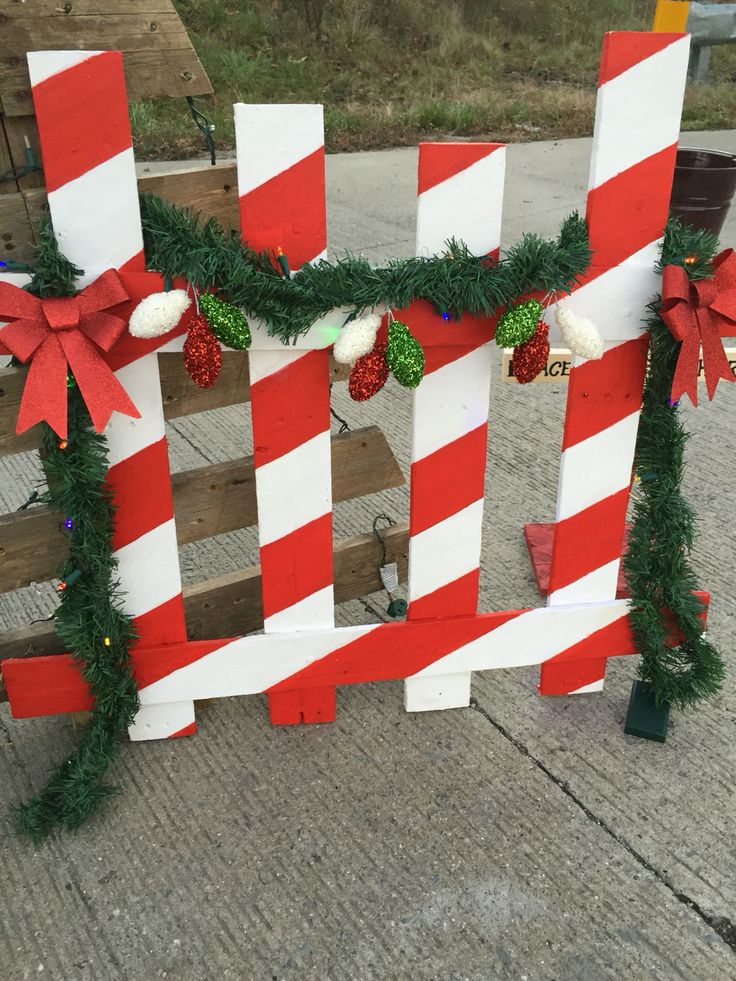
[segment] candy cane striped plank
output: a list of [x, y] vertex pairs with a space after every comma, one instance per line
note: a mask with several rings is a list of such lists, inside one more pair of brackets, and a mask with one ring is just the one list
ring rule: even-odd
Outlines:
[[[143, 704], [177, 703], [186, 699], [240, 696], [262, 692], [277, 693], [403, 678], [439, 678], [461, 673], [538, 664], [584, 662], [593, 650], [612, 656], [628, 655], [634, 650], [628, 617], [628, 601], [614, 601], [602, 604], [498, 612], [461, 617], [363, 625], [342, 628], [194, 642], [135, 651], [133, 664]], [[10, 660], [3, 665], [13, 717], [27, 717], [90, 707], [89, 693], [74, 661], [66, 655], [52, 657]]]
[[[614, 33], [606, 35], [602, 56], [587, 213], [594, 257], [587, 282], [564, 303], [595, 320], [607, 342], [604, 358], [597, 362], [575, 361], [570, 373], [548, 602], [550, 607], [615, 598], [647, 354], [648, 336], [642, 333], [646, 302], [658, 291], [652, 272], [666, 222], [687, 69], [689, 37], [677, 34]], [[548, 664], [541, 669], [540, 692], [550, 694], [597, 691], [603, 687], [606, 660], [600, 655], [574, 665]]]
[[[409, 619], [414, 621], [472, 614], [477, 610], [491, 366], [492, 323], [489, 319], [465, 317], [461, 323], [443, 319], [425, 304], [414, 304], [407, 318], [415, 335], [426, 344], [426, 375], [414, 395], [410, 511], [409, 578]], [[506, 148], [494, 143], [462, 144], [421, 143], [418, 182], [417, 251], [420, 255], [440, 254], [451, 236], [463, 240], [475, 254], [498, 256]], [[471, 677], [469, 670], [407, 679], [405, 686], [405, 705], [408, 712], [456, 707], [469, 704]]]
[[[135, 171], [121, 54], [117, 52], [29, 52], [28, 63], [41, 142], [48, 200], [55, 232], [65, 255], [85, 271], [79, 286], [89, 283], [108, 267], [137, 272], [145, 269]], [[168, 458], [156, 353], [151, 353], [116, 373], [142, 415], [138, 421], [115, 413], [106, 429], [110, 459], [109, 480], [117, 513], [113, 545], [124, 595], [124, 610], [134, 618], [140, 646], [186, 641], [186, 636]], [[196, 731], [193, 701], [184, 700], [172, 705], [142, 707], [129, 733], [133, 739], [164, 738]]]
[[[251, 403], [265, 634], [334, 627], [331, 473], [328, 350], [261, 349], [257, 331], [250, 355]], [[323, 109], [316, 105], [251, 106], [235, 105], [235, 118], [242, 238], [258, 249], [283, 250], [293, 271], [326, 253]], [[268, 700], [273, 723], [321, 722], [335, 719], [335, 687], [327, 687], [322, 691], [273, 693]]]

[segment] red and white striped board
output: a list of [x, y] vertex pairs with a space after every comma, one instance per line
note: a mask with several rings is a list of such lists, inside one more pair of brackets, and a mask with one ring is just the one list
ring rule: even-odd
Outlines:
[[[578, 362], [570, 373], [549, 604], [540, 610], [477, 614], [478, 583], [493, 318], [467, 317], [456, 323], [421, 301], [394, 315], [406, 320], [425, 348], [428, 372], [415, 394], [411, 489], [409, 612], [407, 622], [334, 629], [327, 350], [344, 322], [345, 311], [334, 311], [286, 350], [257, 323], [250, 357], [253, 423], [266, 636], [186, 643], [155, 355], [160, 342], [129, 343], [115, 365], [143, 420], [113, 419], [110, 428], [113, 485], [120, 514], [115, 546], [141, 639], [132, 655], [143, 706], [133, 736], [149, 739], [191, 728], [193, 699], [266, 692], [274, 722], [321, 721], [333, 717], [335, 685], [405, 678], [407, 709], [445, 708], [468, 703], [471, 671], [534, 664], [542, 665], [542, 693], [592, 691], [601, 685], [607, 657], [633, 653], [627, 602], [614, 599], [648, 341], [641, 328], [647, 301], [659, 290], [654, 265], [666, 214], [687, 62], [686, 35], [612, 34], [605, 39], [588, 208], [594, 263], [585, 283], [563, 302], [598, 324], [608, 345], [601, 362]], [[320, 107], [235, 107], [243, 235], [254, 247], [284, 250], [294, 270], [325, 249], [322, 120]], [[129, 143], [105, 134], [109, 155], [85, 145], [87, 124], [73, 123], [73, 141], [58, 118], [58, 113], [37, 111], [45, 156], [65, 152], [78, 166], [50, 164], [51, 211], [64, 251], [93, 275], [110, 265], [123, 266], [126, 284], [140, 278], [137, 296], [156, 288], [141, 268], [139, 227]], [[425, 145], [420, 149], [418, 251], [434, 255], [453, 234], [479, 255], [498, 249], [504, 150], [495, 144]], [[2, 671], [15, 717], [89, 708], [90, 697], [73, 659], [61, 656], [5, 661]], [[51, 52], [48, 71], [38, 70], [33, 88], [87, 63], [116, 65], [116, 83], [104, 82], [113, 94], [123, 92], [119, 55]], [[60, 191], [107, 165], [106, 199], [97, 204], [94, 179], [90, 191], [101, 224], [90, 220], [86, 204], [68, 205]], [[85, 101], [65, 98], [64, 113]]]
[[[561, 304], [595, 321], [607, 345], [601, 361], [576, 360], [570, 371], [548, 601], [550, 607], [615, 599], [647, 357], [648, 335], [641, 332], [647, 304], [660, 289], [655, 269], [668, 212], [689, 51], [689, 36], [680, 34], [616, 33], [605, 36], [600, 74], [587, 207], [593, 261], [585, 283]], [[585, 663], [544, 666], [539, 687], [543, 694], [588, 692], [602, 689], [606, 660], [596, 656]]]
[[[330, 421], [328, 348], [286, 348], [260, 328], [256, 330], [249, 358], [252, 421], [265, 634], [281, 634], [298, 630], [334, 627]], [[326, 254], [326, 231], [323, 108], [318, 105], [238, 105], [234, 107], [242, 235], [255, 249], [285, 254], [292, 271]], [[273, 722], [332, 721], [336, 710], [334, 686], [323, 690], [274, 694], [268, 699]]]
[[[54, 230], [63, 253], [84, 271], [78, 286], [84, 286], [109, 267], [133, 273], [145, 271], [137, 187], [122, 60], [120, 52], [46, 51], [28, 53], [29, 72], [40, 137], [49, 207]], [[170, 476], [157, 357], [152, 352], [120, 369], [116, 374], [140, 412], [140, 420], [115, 413], [106, 430], [110, 461], [109, 480], [116, 510], [113, 545], [118, 565], [125, 612], [133, 617], [140, 647], [186, 640], [186, 634]], [[146, 706], [139, 712], [129, 734], [134, 739], [160, 738], [196, 732], [193, 701], [187, 700], [167, 706]]]
[[[409, 570], [409, 619], [413, 621], [474, 614], [477, 610], [492, 354], [493, 319], [467, 316], [455, 322], [452, 311], [435, 311], [426, 304], [416, 304], [402, 316], [426, 348], [425, 375], [414, 396], [410, 512]], [[423, 143], [419, 150], [416, 254], [426, 256], [442, 254], [450, 237], [464, 242], [475, 255], [498, 259], [505, 169], [505, 146], [494, 143]], [[471, 672], [456, 672], [448, 675], [424, 674], [405, 681], [405, 706], [409, 712], [469, 705]]]

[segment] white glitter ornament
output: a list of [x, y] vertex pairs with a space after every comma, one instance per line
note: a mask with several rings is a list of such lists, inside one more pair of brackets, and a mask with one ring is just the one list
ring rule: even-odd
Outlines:
[[592, 321], [576, 315], [572, 311], [557, 305], [555, 316], [557, 324], [561, 332], [564, 343], [572, 353], [591, 360], [597, 360], [602, 357], [604, 350], [604, 342], [596, 326]]
[[372, 313], [355, 320], [351, 321], [343, 327], [334, 345], [333, 351], [335, 362], [353, 365], [358, 358], [372, 351], [375, 345], [377, 333], [381, 323], [381, 315]]
[[174, 289], [169, 291], [152, 294], [144, 298], [136, 307], [131, 315], [128, 328], [131, 335], [140, 338], [148, 339], [158, 337], [172, 330], [178, 323], [184, 313], [192, 303], [187, 291], [180, 289]]

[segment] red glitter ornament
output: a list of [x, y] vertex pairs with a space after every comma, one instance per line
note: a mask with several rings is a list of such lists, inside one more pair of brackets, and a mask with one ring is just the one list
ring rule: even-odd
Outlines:
[[514, 376], [521, 385], [531, 382], [539, 375], [546, 365], [550, 350], [550, 344], [548, 338], [548, 326], [545, 322], [540, 320], [532, 337], [515, 348], [512, 359], [512, 368]]
[[183, 349], [184, 364], [189, 375], [196, 384], [203, 388], [209, 388], [213, 386], [219, 375], [222, 364], [222, 353], [220, 343], [212, 332], [205, 316], [200, 313], [192, 322]]
[[372, 351], [358, 358], [351, 371], [349, 378], [349, 394], [354, 401], [364, 401], [375, 395], [385, 385], [389, 372], [386, 360], [386, 344], [377, 344]]

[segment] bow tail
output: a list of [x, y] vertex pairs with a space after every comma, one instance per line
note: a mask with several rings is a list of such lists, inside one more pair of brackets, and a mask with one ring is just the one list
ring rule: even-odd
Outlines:
[[94, 426], [98, 433], [102, 431], [115, 411], [138, 419], [141, 415], [97, 348], [81, 332], [69, 331], [61, 334], [61, 343], [89, 412]]
[[722, 379], [733, 382], [735, 379], [725, 352], [716, 321], [710, 310], [706, 308], [699, 308], [697, 314], [702, 343], [704, 372], [709, 399], [712, 400], [719, 380]]
[[683, 394], [687, 394], [695, 407], [698, 403], [697, 388], [700, 346], [700, 339], [697, 329], [692, 328], [686, 332], [682, 341], [671, 389], [671, 399], [674, 403], [679, 400]]
[[49, 333], [45, 340], [41, 343], [32, 359], [24, 388], [17, 421], [16, 432], [20, 434], [39, 422], [44, 421], [63, 439], [67, 437], [67, 359], [56, 335]]

